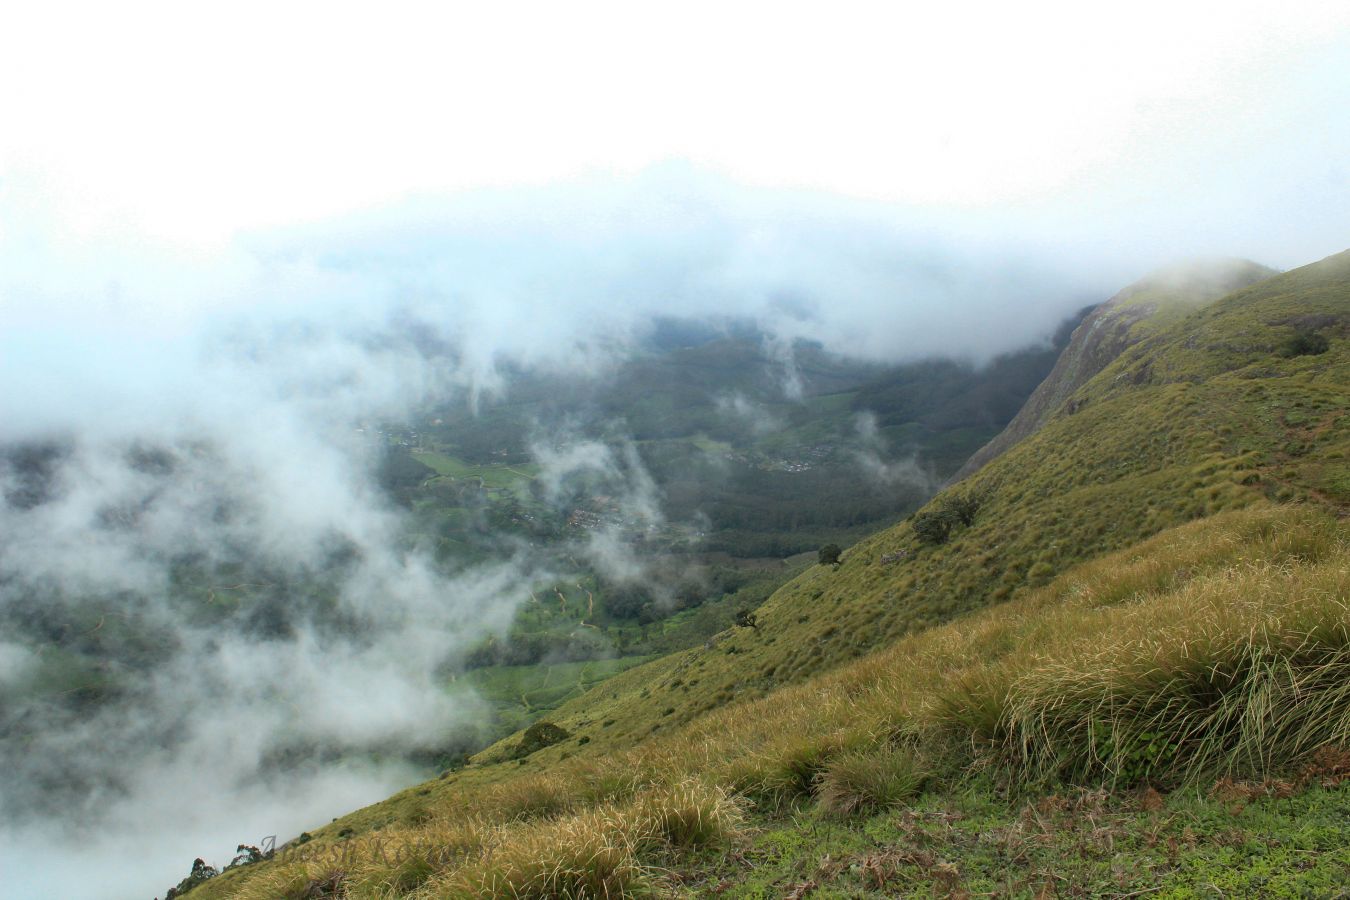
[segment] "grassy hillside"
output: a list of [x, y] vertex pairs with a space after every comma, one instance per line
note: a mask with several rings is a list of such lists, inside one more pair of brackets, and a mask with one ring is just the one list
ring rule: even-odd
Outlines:
[[1220, 259], [1171, 266], [1127, 287], [1086, 316], [1055, 363], [1054, 368], [1005, 429], [963, 463], [955, 478], [959, 479], [973, 473], [1043, 426], [1074, 393], [1127, 349], [1181, 319], [1185, 315], [1225, 295], [1276, 274], [1274, 270], [1246, 260]]
[[[1308, 863], [1349, 866], [1350, 753], [1350, 688], [1350, 531], [1333, 517], [1312, 507], [1265, 505], [1173, 528], [1136, 547], [1078, 567], [1017, 600], [901, 640], [883, 651], [765, 699], [728, 705], [681, 729], [625, 749], [591, 754], [571, 739], [549, 762], [474, 767], [406, 792], [325, 827], [266, 863], [233, 870], [199, 888], [193, 897], [586, 896], [686, 892], [778, 897], [811, 882], [828, 897], [999, 890], [1014, 868], [1027, 896], [1049, 883], [1114, 892], [1162, 888], [1179, 897], [1219, 876], [1237, 892], [1267, 885], [1272, 871], [1300, 857], [1305, 866], [1283, 875], [1307, 896], [1336, 883], [1337, 871]], [[1122, 867], [1113, 842], [1138, 855]], [[1115, 792], [1064, 786], [1103, 784]], [[1280, 828], [1276, 845], [1262, 829]]]
[[[944, 359], [890, 367], [837, 356], [802, 341], [791, 353], [801, 397], [784, 397], [785, 362], [766, 348], [763, 336], [675, 322], [605, 378], [517, 372], [510, 390], [475, 409], [447, 407], [400, 427], [370, 424], [366, 433], [385, 444], [381, 481], [408, 511], [409, 538], [449, 568], [500, 557], [506, 537], [528, 543], [559, 574], [555, 583], [537, 585], [504, 636], [490, 636], [469, 650], [464, 661], [496, 713], [473, 734], [461, 733], [436, 759], [447, 759], [510, 734], [580, 693], [589, 681], [556, 682], [547, 674], [548, 663], [596, 662], [595, 671], [620, 671], [607, 660], [617, 655], [634, 663], [699, 644], [731, 625], [739, 609], [756, 606], [798, 570], [782, 558], [814, 554], [823, 543], [852, 543], [919, 507], [969, 453], [1006, 423], [1052, 364], [1081, 315], [1067, 319], [1049, 344], [1004, 355], [981, 368]], [[584, 436], [623, 458], [623, 471], [559, 474], [540, 447], [573, 445]], [[641, 585], [604, 577], [579, 546], [599, 532], [631, 548], [645, 568]], [[661, 522], [653, 522], [631, 504], [624, 476], [649, 478], [660, 495]], [[517, 667], [538, 663], [543, 691], [505, 692], [498, 687], [522, 676]]]
[[[801, 680], [905, 635], [1044, 583], [1067, 566], [1133, 544], [1168, 527], [1221, 511], [1260, 503], [1314, 498], [1342, 509], [1350, 502], [1350, 418], [1350, 345], [1343, 339], [1350, 322], [1350, 253], [1270, 279], [1166, 327], [1128, 352], [1072, 397], [1040, 432], [936, 499], [926, 510], [940, 509], [952, 496], [980, 498], [974, 524], [958, 528], [945, 544], [929, 545], [915, 536], [912, 519], [850, 547], [839, 570], [816, 566], [780, 590], [757, 611], [756, 629], [731, 629], [712, 643], [630, 670], [587, 697], [558, 711], [559, 724], [605, 745], [623, 745], [731, 702]], [[1285, 358], [1284, 346], [1302, 319], [1329, 320], [1321, 329], [1336, 336], [1323, 354]], [[510, 740], [483, 755], [489, 760], [510, 744]]]
[[1350, 753], [1350, 535], [1342, 517], [1350, 503], [1350, 252], [1255, 284], [1157, 327], [1064, 401], [1039, 431], [902, 523], [848, 548], [839, 567], [813, 566], [755, 610], [755, 627], [732, 627], [704, 645], [625, 671], [559, 708], [551, 719], [566, 737], [523, 756], [518, 735], [482, 752], [472, 765], [330, 824], [268, 862], [237, 868], [197, 889], [193, 897], [612, 896], [630, 893], [818, 896], [1103, 893], [1191, 896], [1208, 884], [1243, 895], [1268, 890], [1322, 896], [1350, 873]]

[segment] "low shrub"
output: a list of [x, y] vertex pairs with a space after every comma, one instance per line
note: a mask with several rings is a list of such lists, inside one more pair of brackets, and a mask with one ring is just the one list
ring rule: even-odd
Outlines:
[[1287, 339], [1280, 347], [1280, 355], [1287, 358], [1308, 355], [1319, 355], [1326, 352], [1330, 345], [1328, 339], [1317, 331], [1309, 329], [1299, 329]]
[[525, 731], [512, 754], [513, 758], [523, 758], [545, 748], [561, 742], [569, 738], [570, 734], [564, 729], [550, 722], [541, 721], [533, 724]]
[[914, 534], [924, 543], [936, 545], [944, 544], [949, 540], [954, 524], [954, 519], [942, 510], [919, 512], [913, 517], [912, 527]]

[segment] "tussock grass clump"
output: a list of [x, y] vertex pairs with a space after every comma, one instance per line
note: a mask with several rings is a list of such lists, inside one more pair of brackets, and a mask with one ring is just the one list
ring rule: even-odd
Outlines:
[[883, 750], [871, 752], [850, 752], [831, 762], [819, 780], [817, 788], [817, 800], [822, 810], [828, 813], [845, 816], [873, 813], [909, 800], [918, 795], [929, 779], [929, 774], [912, 752], [903, 749]]
[[413, 828], [393, 828], [348, 840], [331, 843], [312, 843], [280, 852], [278, 864], [247, 880], [233, 896], [245, 900], [298, 900], [330, 896], [362, 900], [402, 896], [413, 891], [440, 872], [475, 856], [496, 839], [498, 828], [477, 819], [438, 820]]
[[954, 703], [949, 697], [947, 716], [955, 716], [960, 705], [1003, 707], [995, 726], [985, 737], [996, 745], [1001, 758], [1031, 778], [1104, 779], [1112, 783], [1191, 781], [1217, 775], [1253, 775], [1289, 768], [1322, 745], [1343, 742], [1350, 736], [1350, 554], [1343, 550], [1316, 566], [1260, 564], [1235, 567], [1130, 605], [1080, 614], [1078, 622], [1066, 621], [1063, 637], [1007, 672], [1010, 684], [992, 679]]
[[727, 837], [734, 832], [741, 822], [741, 811], [724, 790], [695, 781], [684, 781], [677, 784], [650, 790], [642, 794], [634, 801], [633, 812], [640, 824], [636, 830], [645, 835], [655, 836], [672, 847], [691, 848], [707, 845]]
[[638, 772], [629, 767], [606, 762], [603, 766], [579, 767], [577, 773], [571, 777], [573, 789], [580, 803], [587, 804], [621, 801], [635, 796], [645, 784]]
[[493, 818], [514, 819], [550, 818], [569, 812], [576, 808], [579, 798], [577, 788], [552, 774], [537, 774], [512, 779], [492, 786], [481, 800], [481, 807], [492, 812]]
[[865, 735], [853, 733], [833, 733], [802, 738], [790, 732], [786, 738], [773, 742], [753, 753], [748, 753], [720, 767], [717, 773], [738, 791], [769, 807], [779, 807], [812, 795], [818, 780], [826, 771], [832, 761], [852, 749], [870, 743]]
[[294, 864], [271, 870], [261, 877], [250, 880], [242, 890], [232, 896], [248, 900], [307, 900], [311, 898], [336, 897], [347, 897], [347, 874], [343, 869], [330, 866], [298, 864]]
[[653, 788], [623, 806], [600, 806], [556, 821], [526, 823], [502, 832], [499, 840], [476, 860], [430, 883], [416, 896], [466, 898], [491, 897], [528, 898], [601, 898], [643, 896], [659, 893], [661, 882], [658, 870], [644, 860], [662, 849], [699, 847], [731, 836], [742, 821], [739, 809], [723, 790], [693, 780], [673, 785]]
[[418, 896], [444, 898], [550, 898], [614, 898], [652, 894], [654, 886], [648, 871], [639, 863], [630, 824], [610, 809], [595, 809], [557, 821], [533, 823], [518, 828], [474, 862], [428, 884]]
[[479, 819], [439, 821], [423, 827], [388, 831], [371, 835], [353, 856], [346, 891], [350, 898], [381, 898], [404, 895], [416, 889], [442, 871], [474, 857], [496, 839], [497, 829]]

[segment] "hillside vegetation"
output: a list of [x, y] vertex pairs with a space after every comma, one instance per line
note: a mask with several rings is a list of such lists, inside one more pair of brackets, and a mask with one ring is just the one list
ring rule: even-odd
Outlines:
[[1196, 262], [1169, 267], [1129, 286], [1088, 314], [1075, 330], [1068, 345], [1059, 356], [1050, 375], [1040, 384], [1006, 428], [965, 462], [955, 476], [958, 480], [976, 471], [1043, 426], [1074, 393], [1127, 349], [1191, 312], [1231, 292], [1276, 274], [1274, 270], [1249, 261], [1232, 259]]
[[817, 565], [779, 590], [749, 618], [701, 646], [625, 671], [557, 709], [547, 747], [514, 736], [481, 753], [469, 766], [332, 823], [265, 861], [236, 868], [196, 888], [192, 897], [567, 897], [694, 893], [733, 896], [998, 895], [1259, 893], [1325, 896], [1350, 874], [1350, 530], [1342, 519], [1350, 501], [1350, 252], [1255, 284], [1155, 325], [1055, 408], [1035, 432], [905, 521], [846, 550], [839, 566]]
[[[1344, 334], [1350, 322], [1350, 254], [1264, 281], [1169, 326], [1130, 350], [1066, 401], [1062, 409], [1031, 438], [934, 500], [922, 513], [940, 509], [954, 497], [976, 498], [980, 505], [972, 525], [957, 528], [946, 543], [933, 546], [915, 535], [912, 519], [854, 545], [838, 570], [817, 566], [781, 589], [756, 611], [756, 629], [735, 628], [704, 645], [628, 671], [557, 714], [559, 724], [605, 745], [631, 742], [713, 709], [813, 675], [900, 637], [1044, 583], [1073, 563], [1134, 544], [1166, 528], [1227, 509], [1315, 498], [1342, 508], [1350, 501], [1345, 452], [1350, 441], [1350, 382]], [[1299, 327], [1293, 320], [1327, 321], [1322, 330], [1341, 335], [1323, 355], [1284, 357], [1282, 348]], [[490, 760], [510, 740], [483, 755]]]

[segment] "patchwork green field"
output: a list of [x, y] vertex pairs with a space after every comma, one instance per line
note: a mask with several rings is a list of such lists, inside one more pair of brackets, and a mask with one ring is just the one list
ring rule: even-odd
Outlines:
[[517, 666], [493, 666], [472, 670], [451, 682], [451, 689], [466, 687], [493, 708], [497, 719], [496, 729], [515, 731], [522, 729], [542, 715], [553, 711], [564, 702], [578, 696], [613, 675], [648, 661], [651, 657], [633, 656], [622, 658], [551, 664], [546, 663]]
[[411, 455], [420, 462], [432, 469], [441, 476], [454, 480], [465, 480], [473, 482], [487, 490], [520, 492], [520, 488], [538, 475], [538, 466], [531, 463], [521, 463], [514, 465], [475, 465], [442, 452], [415, 450]]

